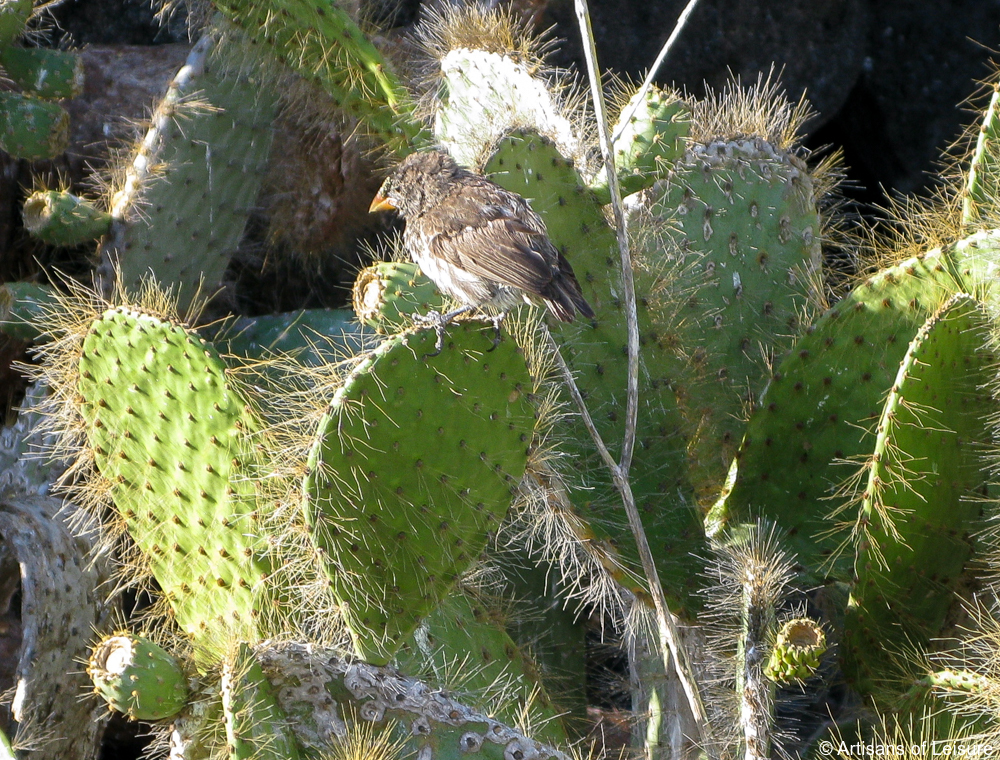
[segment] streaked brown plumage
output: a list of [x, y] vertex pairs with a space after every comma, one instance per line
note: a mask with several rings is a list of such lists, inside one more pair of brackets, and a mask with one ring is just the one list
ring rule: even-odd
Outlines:
[[480, 176], [458, 166], [447, 153], [435, 151], [409, 154], [383, 184], [370, 207], [371, 212], [394, 207], [406, 221], [404, 244], [409, 256], [441, 290], [469, 307], [491, 306], [505, 312], [522, 300], [541, 299], [557, 319], [571, 323], [577, 311], [589, 319], [595, 315], [583, 295], [570, 265], [549, 239], [543, 222], [523, 198]]

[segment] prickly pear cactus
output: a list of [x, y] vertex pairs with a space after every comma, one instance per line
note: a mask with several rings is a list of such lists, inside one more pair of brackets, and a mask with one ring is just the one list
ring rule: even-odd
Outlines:
[[254, 455], [248, 439], [257, 425], [242, 395], [229, 383], [226, 366], [210, 345], [178, 324], [129, 308], [110, 308], [90, 326], [79, 360], [80, 411], [96, 466], [107, 483], [118, 515], [170, 603], [178, 624], [210, 652], [220, 645], [227, 632], [249, 638], [258, 634], [261, 617], [272, 605], [261, 601], [276, 591], [263, 582], [273, 572], [254, 487]]
[[981, 506], [971, 495], [987, 493], [988, 478], [981, 465], [981, 453], [989, 438], [986, 421], [994, 404], [984, 389], [994, 358], [986, 349], [986, 320], [980, 304], [966, 294], [951, 297], [918, 331], [901, 363], [877, 425], [873, 453], [862, 471], [860, 503], [851, 504], [858, 512], [854, 528], [856, 578], [848, 608], [844, 646], [845, 673], [865, 690], [871, 690], [871, 679], [886, 678], [888, 663], [880, 668], [874, 652], [890, 652], [923, 639], [924, 644], [940, 633], [960, 591], [969, 584], [967, 563], [977, 549], [974, 534], [982, 527]]
[[240, 239], [261, 184], [270, 148], [278, 97], [274, 82], [250, 63], [240, 59], [239, 40], [230, 39], [220, 45], [211, 33], [197, 43], [154, 114], [149, 128], [109, 205], [114, 227], [101, 246], [102, 274], [107, 287], [121, 281], [131, 293], [138, 293], [142, 281], [152, 272], [159, 282], [177, 295], [182, 313], [199, 294], [203, 299], [214, 295]]
[[186, 675], [177, 659], [171, 656], [160, 646], [148, 639], [130, 634], [120, 634], [103, 639], [94, 647], [88, 665], [87, 672], [94, 684], [96, 693], [104, 699], [111, 708], [126, 715], [133, 720], [159, 720], [172, 717], [183, 709], [189, 698], [189, 688]]
[[334, 395], [311, 454], [305, 486], [307, 518], [326, 557], [332, 586], [341, 602], [358, 654], [370, 662], [384, 663], [455, 583], [460, 573], [474, 562], [504, 517], [525, 466], [535, 420], [530, 395], [533, 386], [521, 349], [508, 338], [491, 350], [490, 337], [479, 326], [462, 326], [449, 332], [443, 351], [434, 357], [435, 331], [414, 331], [389, 338], [355, 368]]

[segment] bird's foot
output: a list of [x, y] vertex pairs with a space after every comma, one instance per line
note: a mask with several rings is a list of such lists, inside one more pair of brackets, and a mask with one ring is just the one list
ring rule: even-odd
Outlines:
[[509, 312], [506, 310], [495, 315], [484, 318], [493, 325], [494, 335], [492, 346], [487, 350], [491, 352], [498, 347], [501, 341], [501, 336], [500, 325]]
[[444, 314], [436, 311], [429, 312], [425, 315], [415, 314], [413, 317], [414, 324], [424, 327], [429, 327], [434, 329], [436, 333], [435, 350], [431, 353], [425, 354], [423, 358], [432, 358], [442, 353], [445, 330], [448, 324], [458, 316], [467, 312], [474, 307], [466, 306]]

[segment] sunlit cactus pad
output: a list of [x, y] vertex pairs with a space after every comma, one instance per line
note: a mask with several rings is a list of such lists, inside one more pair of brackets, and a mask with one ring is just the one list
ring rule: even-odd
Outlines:
[[492, 350], [493, 330], [474, 323], [450, 327], [441, 354], [433, 356], [436, 335], [433, 329], [407, 333], [388, 339], [353, 370], [333, 398], [310, 459], [310, 472], [306, 480], [307, 518], [313, 525], [316, 542], [327, 552], [328, 570], [360, 656], [385, 663], [423, 616], [432, 611], [463, 570], [479, 557], [489, 534], [499, 526], [524, 470], [534, 425], [534, 411], [530, 399], [532, 383], [521, 349], [508, 338]]

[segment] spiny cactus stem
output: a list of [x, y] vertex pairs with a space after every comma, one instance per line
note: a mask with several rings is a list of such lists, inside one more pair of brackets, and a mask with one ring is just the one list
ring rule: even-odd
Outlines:
[[[649, 544], [643, 528], [627, 473], [613, 458], [597, 428], [569, 367], [547, 327], [543, 323], [541, 327], [569, 391], [585, 425], [621, 496], [638, 549], [655, 607], [660, 648], [665, 660], [664, 665], [669, 671], [670, 659], [685, 692], [692, 713], [701, 733], [702, 744], [713, 760], [716, 756], [716, 747], [694, 675], [673, 616], [669, 610]], [[633, 302], [633, 320], [635, 314]]]
[[740, 671], [738, 675], [738, 695], [740, 706], [740, 722], [744, 740], [744, 760], [766, 760], [769, 756], [771, 741], [771, 708], [773, 688], [764, 675], [764, 667], [767, 650], [767, 633], [774, 625], [774, 607], [763, 597], [761, 585], [757, 580], [758, 571], [754, 567], [743, 582], [743, 624], [742, 638], [739, 643], [740, 653]]
[[119, 221], [123, 219], [134, 201], [144, 181], [153, 169], [151, 157], [167, 123], [174, 117], [173, 108], [182, 98], [190, 86], [203, 72], [208, 57], [216, 42], [212, 35], [206, 34], [192, 48], [184, 65], [171, 82], [166, 96], [152, 118], [150, 127], [147, 132], [127, 174], [123, 188], [113, 196], [110, 212], [113, 219]]
[[612, 144], [618, 141], [635, 111], [639, 106], [652, 85], [662, 65], [679, 36], [699, 0], [690, 0], [679, 16], [672, 31], [649, 70], [641, 86], [633, 98], [631, 105], [622, 113], [619, 121], [621, 125], [611, 140]]

